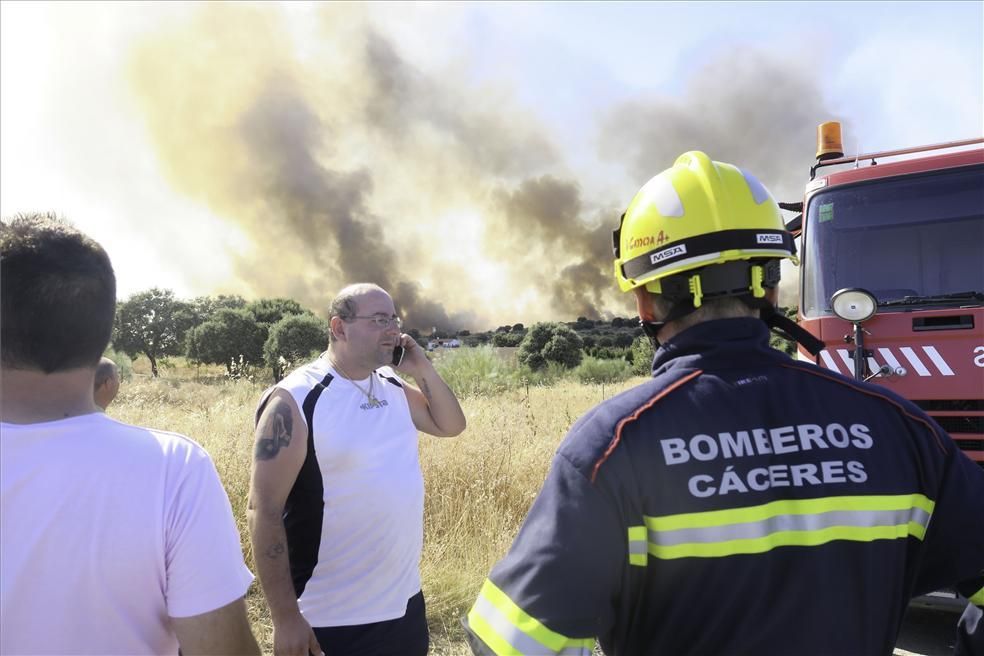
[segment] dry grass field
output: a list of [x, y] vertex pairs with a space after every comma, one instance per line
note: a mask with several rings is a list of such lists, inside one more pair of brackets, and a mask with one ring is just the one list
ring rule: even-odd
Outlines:
[[[474, 394], [461, 401], [469, 426], [460, 437], [447, 439], [421, 436], [420, 455], [426, 485], [424, 550], [421, 567], [434, 655], [453, 656], [468, 654], [459, 620], [474, 600], [486, 573], [509, 546], [546, 473], [553, 452], [572, 423], [592, 405], [642, 380], [635, 379], [614, 385], [589, 385], [563, 380], [550, 386], [522, 386], [490, 395]], [[146, 360], [135, 361], [133, 377], [126, 381], [108, 414], [123, 421], [182, 433], [195, 439], [211, 454], [230, 498], [249, 567], [255, 571], [246, 528], [245, 512], [252, 448], [253, 411], [264, 384], [223, 379], [220, 369], [166, 368], [157, 380], [147, 377]], [[254, 583], [247, 599], [253, 628], [265, 653], [272, 653], [272, 623], [258, 583]]]

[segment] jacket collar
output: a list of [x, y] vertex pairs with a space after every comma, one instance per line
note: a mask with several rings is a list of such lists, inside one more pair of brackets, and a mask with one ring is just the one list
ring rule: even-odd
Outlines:
[[683, 331], [662, 345], [655, 353], [652, 370], [654, 375], [669, 367], [684, 367], [703, 368], [714, 365], [739, 366], [756, 362], [761, 363], [763, 358], [782, 358], [787, 356], [769, 346], [770, 332], [764, 322], [757, 318], [744, 317], [713, 320], [699, 323]]

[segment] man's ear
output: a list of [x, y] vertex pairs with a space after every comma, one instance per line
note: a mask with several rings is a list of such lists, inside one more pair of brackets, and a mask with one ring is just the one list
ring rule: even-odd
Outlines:
[[346, 325], [344, 321], [341, 317], [335, 316], [331, 318], [329, 326], [332, 338], [332, 341], [346, 341], [345, 329]]
[[777, 286], [770, 288], [765, 288], [765, 299], [774, 306], [778, 305], [779, 290]]
[[653, 305], [653, 295], [646, 290], [644, 286], [640, 286], [633, 290], [636, 298], [637, 312], [639, 316], [643, 321], [650, 322], [656, 321]]

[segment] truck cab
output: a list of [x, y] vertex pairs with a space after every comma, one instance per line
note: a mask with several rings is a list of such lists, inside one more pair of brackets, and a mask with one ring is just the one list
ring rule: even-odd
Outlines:
[[[833, 141], [820, 126], [818, 164], [813, 167], [801, 210], [801, 261], [799, 323], [827, 345], [816, 358], [801, 349], [798, 356], [840, 373], [880, 384], [915, 402], [943, 427], [967, 455], [984, 467], [984, 144], [980, 139], [844, 158], [839, 150], [839, 124]], [[841, 167], [818, 177], [820, 167]], [[824, 138], [835, 146], [824, 151]]]

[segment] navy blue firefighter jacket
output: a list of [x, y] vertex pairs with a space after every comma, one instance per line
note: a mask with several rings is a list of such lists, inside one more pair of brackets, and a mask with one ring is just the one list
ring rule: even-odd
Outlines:
[[946, 433], [916, 406], [879, 386], [863, 384], [769, 348], [767, 326], [755, 318], [707, 321], [683, 331], [657, 350], [651, 380], [596, 406], [574, 425], [554, 456], [550, 472], [509, 552], [492, 570], [465, 622], [470, 644], [477, 654], [590, 654], [596, 640], [608, 655], [756, 654], [891, 654], [908, 601], [914, 596], [974, 578], [984, 573], [984, 470], [960, 452]]

